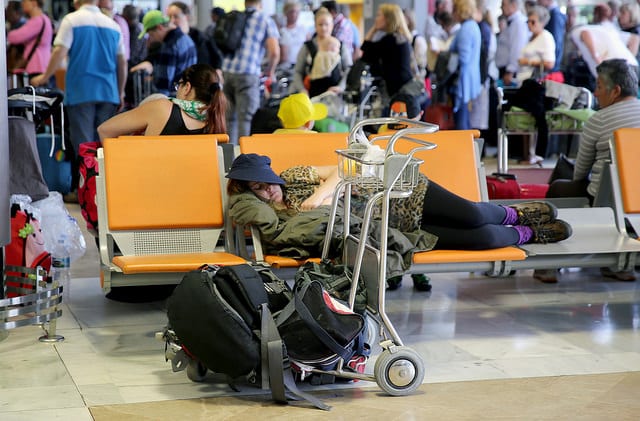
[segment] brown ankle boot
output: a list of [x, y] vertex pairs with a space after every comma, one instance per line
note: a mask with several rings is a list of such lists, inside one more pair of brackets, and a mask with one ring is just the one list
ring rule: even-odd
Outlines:
[[518, 221], [513, 225], [524, 225], [531, 226], [548, 223], [554, 221], [557, 216], [557, 210], [555, 206], [549, 202], [537, 201], [531, 201], [529, 202], [525, 202], [509, 205], [516, 210], [518, 214]]
[[549, 223], [530, 226], [533, 231], [533, 237], [531, 242], [545, 244], [558, 242], [567, 239], [572, 235], [572, 228], [567, 222], [560, 220], [556, 220]]

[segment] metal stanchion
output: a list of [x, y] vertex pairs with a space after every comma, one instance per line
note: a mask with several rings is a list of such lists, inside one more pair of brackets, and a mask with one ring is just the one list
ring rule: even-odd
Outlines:
[[40, 325], [46, 334], [39, 338], [39, 342], [61, 342], [65, 337], [56, 334], [56, 319], [62, 315], [62, 311], [59, 307], [62, 301], [62, 295], [63, 287], [57, 283], [47, 282], [47, 273], [43, 268], [39, 267], [35, 269], [7, 266], [5, 270], [13, 272], [17, 271], [24, 276], [30, 270], [35, 276], [18, 277], [13, 275], [5, 277], [14, 281], [19, 279], [22, 284], [21, 288], [28, 286], [35, 287], [30, 290], [35, 292], [25, 294], [17, 297], [0, 299], [0, 338], [8, 336], [8, 330], [29, 325]]

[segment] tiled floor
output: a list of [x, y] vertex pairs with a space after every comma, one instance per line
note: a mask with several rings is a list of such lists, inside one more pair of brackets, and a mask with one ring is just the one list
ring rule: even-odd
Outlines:
[[[529, 270], [508, 278], [486, 278], [478, 274], [460, 273], [432, 276], [433, 292], [427, 293], [414, 291], [409, 280], [400, 290], [387, 293], [388, 312], [404, 343], [419, 352], [426, 364], [426, 382], [415, 396], [394, 398], [383, 395], [374, 383], [360, 382], [342, 389], [320, 390], [319, 395], [335, 408], [330, 413], [293, 406], [283, 407], [271, 404], [257, 389], [246, 389], [247, 395], [231, 392], [227, 385], [210, 381], [198, 385], [188, 380], [184, 372], [174, 373], [164, 359], [164, 345], [154, 339], [154, 333], [166, 325], [164, 302], [126, 303], [106, 299], [99, 286], [97, 252], [92, 237], [87, 237], [87, 254], [72, 266], [73, 280], [65, 286], [63, 316], [58, 323], [58, 331], [66, 340], [55, 344], [39, 343], [40, 328], [36, 326], [12, 330], [0, 346], [0, 420], [92, 420], [245, 419], [249, 417], [305, 419], [350, 419], [359, 415], [374, 419], [640, 419], [640, 284], [604, 280], [597, 271], [565, 271], [557, 285], [541, 284], [533, 279]], [[77, 206], [71, 206], [72, 214], [80, 219]]]

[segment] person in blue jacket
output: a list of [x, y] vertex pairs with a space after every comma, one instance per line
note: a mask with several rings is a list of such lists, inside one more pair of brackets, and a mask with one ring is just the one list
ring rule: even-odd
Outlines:
[[460, 130], [471, 129], [469, 108], [471, 101], [481, 93], [480, 67], [481, 33], [477, 23], [473, 18], [475, 7], [475, 0], [454, 0], [453, 7], [453, 14], [455, 19], [460, 22], [460, 26], [451, 45], [450, 50], [454, 55], [450, 62], [449, 71], [458, 71], [458, 79], [451, 89], [451, 94], [453, 98], [453, 105], [455, 128]]

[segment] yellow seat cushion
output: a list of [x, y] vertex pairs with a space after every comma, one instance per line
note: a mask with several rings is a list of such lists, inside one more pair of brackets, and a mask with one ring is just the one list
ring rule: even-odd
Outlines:
[[134, 230], [180, 228], [207, 228], [223, 226], [223, 209], [220, 205], [222, 198], [216, 139], [214, 135], [189, 135], [179, 139], [169, 140], [158, 137], [143, 136], [106, 139], [103, 143], [104, 153], [105, 181], [109, 226], [111, 230]]
[[347, 148], [347, 133], [320, 133], [298, 134], [276, 134], [257, 134], [240, 138], [239, 142], [241, 153], [254, 153], [269, 156], [271, 160], [271, 168], [278, 174], [287, 169], [297, 165], [327, 166], [338, 164], [338, 156], [334, 151]]
[[271, 266], [275, 268], [293, 268], [301, 266], [308, 262], [320, 263], [321, 259], [319, 258], [296, 259], [274, 255], [266, 255], [264, 258], [267, 263]]
[[506, 261], [517, 261], [524, 260], [527, 256], [525, 251], [517, 247], [506, 247], [502, 248], [485, 250], [436, 250], [414, 253], [413, 264], [428, 264], [464, 262]]
[[[471, 201], [482, 201], [481, 193], [479, 187], [484, 180], [480, 180], [476, 168], [477, 152], [474, 141], [479, 135], [478, 130], [447, 130], [428, 134], [412, 134], [411, 137], [437, 144], [436, 149], [415, 152], [414, 157], [424, 160], [420, 167], [420, 171], [430, 179], [454, 193]], [[406, 154], [420, 145], [414, 142], [401, 138], [395, 144], [394, 151]], [[388, 141], [375, 141], [382, 147], [386, 147]]]
[[119, 267], [124, 274], [130, 274], [156, 272], [186, 272], [197, 269], [204, 264], [213, 264], [225, 266], [246, 263], [246, 260], [242, 258], [229, 253], [221, 252], [210, 252], [208, 253], [159, 254], [157, 255], [133, 256], [117, 256], [113, 258], [112, 263]]
[[637, 161], [640, 154], [640, 129], [636, 128], [625, 128], [614, 131], [614, 137], [618, 169], [624, 212], [628, 214], [635, 214], [640, 213], [640, 172]]

